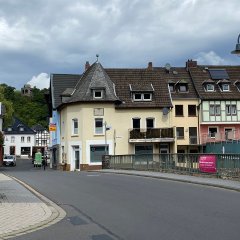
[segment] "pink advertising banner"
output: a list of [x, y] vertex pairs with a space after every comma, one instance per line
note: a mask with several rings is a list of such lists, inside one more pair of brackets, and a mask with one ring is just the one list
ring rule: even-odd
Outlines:
[[217, 172], [216, 163], [216, 156], [214, 155], [201, 155], [199, 158], [199, 169], [201, 172], [210, 173], [215, 173]]

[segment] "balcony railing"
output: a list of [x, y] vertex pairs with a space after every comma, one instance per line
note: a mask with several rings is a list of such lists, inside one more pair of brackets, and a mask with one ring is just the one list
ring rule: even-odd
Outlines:
[[174, 133], [173, 128], [150, 128], [148, 129], [129, 129], [129, 142], [173, 142], [174, 140]]

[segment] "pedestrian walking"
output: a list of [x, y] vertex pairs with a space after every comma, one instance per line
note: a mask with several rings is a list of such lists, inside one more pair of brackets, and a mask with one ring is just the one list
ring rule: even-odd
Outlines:
[[45, 171], [47, 163], [47, 156], [44, 156], [42, 161], [42, 165], [44, 170]]

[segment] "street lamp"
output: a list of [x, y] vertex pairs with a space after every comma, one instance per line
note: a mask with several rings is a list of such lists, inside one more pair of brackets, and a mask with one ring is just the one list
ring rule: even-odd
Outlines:
[[105, 120], [104, 124], [105, 132], [105, 155], [107, 155], [107, 131], [111, 129], [111, 127], [109, 126], [107, 126], [107, 122]]
[[238, 41], [236, 45], [236, 49], [231, 52], [233, 54], [235, 54], [240, 55], [240, 33], [238, 36]]

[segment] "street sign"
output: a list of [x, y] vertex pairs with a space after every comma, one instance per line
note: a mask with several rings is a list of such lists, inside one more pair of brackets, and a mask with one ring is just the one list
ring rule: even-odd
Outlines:
[[49, 131], [56, 131], [56, 124], [54, 123], [50, 123], [49, 126]]
[[216, 156], [214, 155], [201, 155], [199, 158], [199, 169], [201, 172], [210, 173], [215, 173], [217, 172], [216, 163], [217, 159], [216, 161]]

